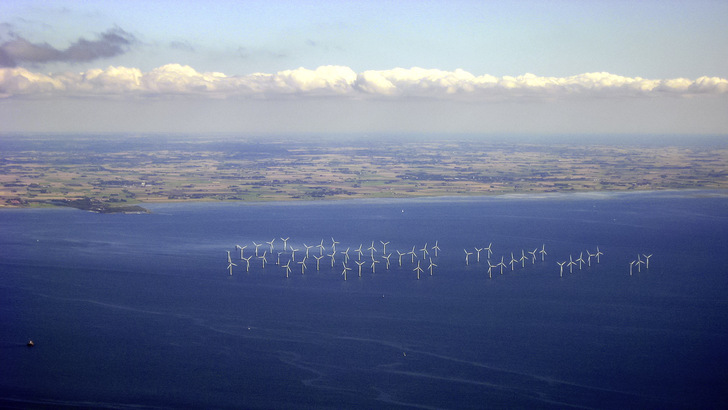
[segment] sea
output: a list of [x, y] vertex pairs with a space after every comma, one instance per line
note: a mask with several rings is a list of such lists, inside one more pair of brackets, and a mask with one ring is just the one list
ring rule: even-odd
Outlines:
[[728, 408], [728, 191], [661, 191], [258, 203], [228, 202], [150, 204], [150, 214], [98, 214], [67, 208], [0, 210], [0, 408], [37, 408], [486, 409], [719, 409]]

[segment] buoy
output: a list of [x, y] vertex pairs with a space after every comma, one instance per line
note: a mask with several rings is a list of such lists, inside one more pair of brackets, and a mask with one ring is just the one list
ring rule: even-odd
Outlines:
[[34, 346], [34, 342], [31, 340], [29, 340], [27, 344], [28, 347], [32, 347]]

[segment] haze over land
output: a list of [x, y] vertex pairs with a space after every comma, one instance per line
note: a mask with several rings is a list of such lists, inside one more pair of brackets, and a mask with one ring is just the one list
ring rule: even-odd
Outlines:
[[472, 1], [388, 2], [238, 2], [218, 1], [207, 7], [194, 2], [59, 2], [9, 1], [0, 7], [0, 132], [275, 132], [279, 133], [404, 132], [577, 134], [581, 133], [653, 133], [725, 134], [728, 129], [728, 60], [724, 54], [728, 46], [728, 3], [717, 1], [677, 2], [574, 2], [570, 1], [476, 2]]

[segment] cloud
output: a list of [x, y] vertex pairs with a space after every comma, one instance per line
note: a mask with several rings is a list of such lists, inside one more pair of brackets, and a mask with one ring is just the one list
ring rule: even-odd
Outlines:
[[[167, 96], [190, 96], [216, 98], [282, 98], [339, 97], [361, 99], [381, 98], [385, 99], [410, 98], [468, 101], [513, 101], [525, 99], [550, 100], [556, 99], [685, 96], [705, 94], [728, 94], [728, 80], [716, 77], [703, 77], [693, 80], [684, 78], [666, 79], [647, 79], [639, 77], [626, 77], [604, 72], [587, 73], [566, 77], [545, 77], [532, 74], [498, 77], [490, 75], [477, 76], [460, 69], [452, 71], [418, 68], [382, 70], [371, 70], [357, 73], [347, 66], [323, 66], [313, 69], [300, 68], [272, 73], [257, 73], [241, 76], [230, 76], [217, 72], [199, 72], [187, 65], [168, 64], [143, 73], [138, 68], [116, 67], [93, 69], [79, 73], [41, 74], [19, 67], [0, 69], [0, 97], [87, 96], [161, 98]], [[53, 54], [52, 50], [36, 46], [36, 55]], [[77, 58], [90, 58], [93, 52]], [[88, 46], [85, 50], [98, 50]], [[79, 48], [85, 43], [78, 42]]]
[[113, 28], [99, 35], [96, 40], [87, 40], [81, 37], [64, 50], [57, 49], [47, 43], [33, 43], [19, 36], [0, 44], [0, 67], [16, 67], [22, 64], [41, 64], [53, 62], [59, 62], [76, 63], [93, 61], [99, 59], [112, 57], [123, 54], [136, 42], [135, 36], [119, 28]]

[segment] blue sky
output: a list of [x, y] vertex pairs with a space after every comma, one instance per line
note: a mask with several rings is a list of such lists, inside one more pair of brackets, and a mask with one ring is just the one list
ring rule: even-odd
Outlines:
[[726, 133], [728, 123], [728, 1], [370, 1], [9, 1], [0, 3], [0, 127], [0, 131], [145, 132], [183, 131], [268, 132], [349, 132], [624, 133]]

